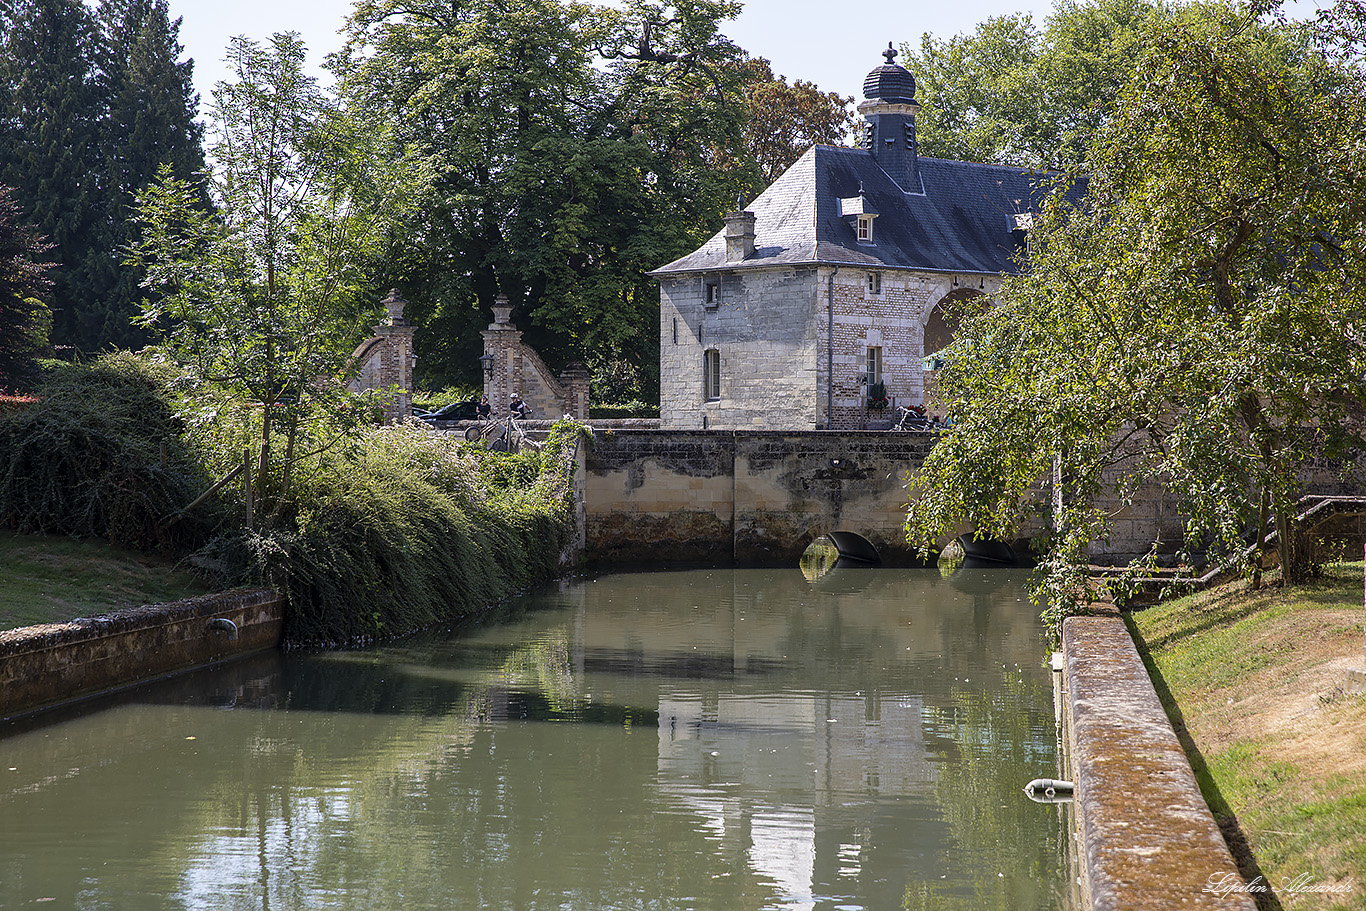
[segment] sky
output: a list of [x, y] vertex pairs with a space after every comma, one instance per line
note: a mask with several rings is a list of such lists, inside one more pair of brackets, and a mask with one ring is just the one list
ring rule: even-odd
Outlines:
[[[1029, 13], [1040, 26], [1053, 8], [1051, 0], [964, 0], [918, 4], [895, 0], [834, 0], [747, 0], [739, 18], [723, 24], [721, 30], [752, 55], [768, 58], [777, 74], [814, 83], [821, 89], [862, 100], [862, 80], [869, 70], [883, 63], [880, 53], [890, 41], [899, 48], [903, 43], [917, 44], [925, 31], [941, 38], [970, 31], [987, 17], [1015, 12]], [[298, 31], [309, 49], [309, 63], [319, 67], [325, 55], [341, 47], [340, 29], [351, 8], [352, 0], [170, 0], [171, 17], [183, 17], [179, 35], [187, 56], [195, 60], [195, 81], [205, 109], [213, 86], [227, 75], [222, 61], [229, 38], [240, 34], [262, 42], [278, 31]], [[1306, 15], [1329, 0], [1295, 0], [1291, 7]]]

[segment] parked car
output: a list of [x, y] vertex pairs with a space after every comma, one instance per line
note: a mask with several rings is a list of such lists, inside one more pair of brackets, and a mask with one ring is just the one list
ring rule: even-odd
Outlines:
[[435, 421], [446, 421], [475, 420], [478, 416], [476, 411], [479, 401], [476, 397], [469, 400], [452, 403], [430, 412], [414, 412], [415, 416], [421, 420], [430, 422]]

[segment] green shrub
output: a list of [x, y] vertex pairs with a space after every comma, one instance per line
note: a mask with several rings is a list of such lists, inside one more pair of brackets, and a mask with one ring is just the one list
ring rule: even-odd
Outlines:
[[104, 539], [117, 546], [174, 553], [201, 545], [215, 521], [211, 505], [171, 521], [209, 485], [200, 460], [183, 441], [181, 424], [172, 407], [164, 379], [147, 362], [129, 353], [105, 355], [89, 365], [50, 363], [37, 390], [40, 403], [0, 416], [0, 524], [19, 531], [63, 534]]
[[120, 353], [89, 364], [52, 366], [38, 391], [41, 401], [0, 416], [0, 525], [18, 530], [100, 538], [127, 548], [194, 554], [192, 564], [222, 584], [271, 584], [287, 596], [285, 639], [291, 645], [352, 646], [408, 633], [476, 613], [556, 574], [573, 529], [570, 448], [582, 430], [574, 423], [557, 424], [543, 450], [510, 455], [494, 453], [415, 427], [353, 429], [341, 422], [330, 443], [300, 458], [291, 470], [291, 488], [268, 515], [256, 515], [253, 529], [240, 525], [242, 485], [231, 484], [189, 515], [181, 512], [234, 464], [253, 431], [229, 411], [205, 408], [203, 392], [185, 414], [210, 415], [188, 428], [177, 415], [174, 397], [158, 369], [137, 356]]
[[484, 452], [410, 428], [382, 428], [370, 435], [350, 458], [331, 460], [301, 482], [292, 513], [271, 530], [245, 533], [216, 545], [230, 563], [246, 564], [253, 576], [284, 591], [289, 603], [285, 635], [289, 645], [352, 646], [405, 634], [478, 612], [556, 574], [572, 530], [569, 472], [563, 449], [571, 435], [565, 431], [542, 451], [510, 456]]
[[600, 419], [649, 418], [659, 418], [660, 405], [647, 403], [636, 400], [624, 403], [595, 405], [590, 407], [590, 417]]

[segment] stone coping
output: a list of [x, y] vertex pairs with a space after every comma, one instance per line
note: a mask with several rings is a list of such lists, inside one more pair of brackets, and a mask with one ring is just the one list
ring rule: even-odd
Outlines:
[[1183, 748], [1170, 723], [1124, 622], [1117, 616], [1067, 618], [1062, 629], [1068, 737], [1084, 894], [1092, 911], [1162, 911], [1215, 908], [1225, 911], [1255, 911], [1256, 906], [1201, 792]]
[[283, 625], [284, 598], [271, 590], [237, 590], [182, 600], [123, 609], [61, 623], [32, 626], [0, 632], [0, 719], [5, 719], [142, 682], [142, 681], [278, 646]]

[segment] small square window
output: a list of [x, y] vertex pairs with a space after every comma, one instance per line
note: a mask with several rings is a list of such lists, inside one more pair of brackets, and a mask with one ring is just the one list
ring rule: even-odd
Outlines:
[[881, 273], [877, 272], [869, 272], [867, 275], [867, 289], [869, 294], [876, 295], [881, 294]]
[[721, 295], [721, 289], [719, 279], [708, 279], [705, 283], [705, 294], [704, 299], [706, 308], [715, 308], [719, 306]]

